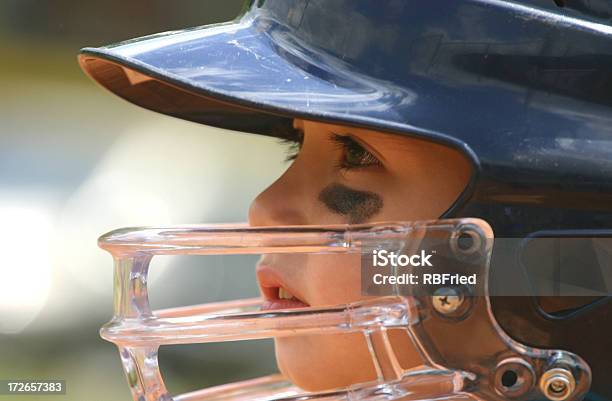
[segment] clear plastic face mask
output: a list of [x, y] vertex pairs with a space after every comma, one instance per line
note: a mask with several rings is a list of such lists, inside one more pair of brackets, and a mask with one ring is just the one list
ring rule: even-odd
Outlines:
[[[269, 227], [249, 227], [242, 225], [196, 226], [116, 230], [100, 238], [99, 245], [113, 255], [115, 261], [114, 318], [101, 329], [101, 336], [117, 345], [134, 400], [144, 401], [247, 400], [426, 400], [437, 399], [536, 400], [579, 400], [586, 394], [590, 385], [590, 369], [580, 357], [565, 351], [537, 349], [515, 342], [504, 333], [493, 316], [487, 286], [493, 234], [486, 222], [476, 219], [455, 219], [421, 222], [398, 222], [367, 225]], [[160, 345], [202, 343], [312, 335], [332, 335], [337, 333], [361, 333], [365, 339], [376, 375], [375, 380], [344, 388], [312, 393], [299, 389], [279, 374], [173, 396], [168, 393], [159, 369], [158, 352]], [[292, 264], [306, 269], [313, 265], [346, 270], [367, 295], [380, 292], [381, 296], [364, 296], [350, 304], [278, 310], [260, 310], [262, 299], [250, 299], [154, 311], [150, 308], [147, 289], [148, 264], [155, 255], [212, 255], [259, 254], [284, 266]], [[374, 251], [410, 255], [435, 254], [450, 275], [467, 273], [478, 276], [478, 283], [452, 283], [400, 286], [395, 282], [372, 287]], [[388, 334], [391, 329], [404, 330], [421, 356], [422, 364], [417, 368], [403, 369]], [[392, 274], [402, 267], [393, 267]]]

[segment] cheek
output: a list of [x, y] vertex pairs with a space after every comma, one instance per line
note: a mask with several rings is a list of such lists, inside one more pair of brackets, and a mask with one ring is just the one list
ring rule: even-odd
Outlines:
[[282, 373], [298, 386], [306, 390], [314, 391], [348, 386], [352, 384], [370, 381], [376, 379], [376, 372], [363, 334], [354, 334], [316, 335], [282, 338], [275, 340], [276, 354], [279, 367]]
[[455, 198], [447, 196], [439, 187], [434, 186], [426, 182], [421, 185], [415, 184], [412, 188], [407, 186], [399, 187], [393, 192], [388, 194], [385, 198], [385, 208], [383, 212], [380, 216], [380, 220], [412, 221], [419, 220], [438, 219], [450, 206]]
[[379, 213], [383, 207], [383, 201], [381, 196], [374, 192], [354, 189], [339, 183], [333, 183], [324, 188], [319, 194], [318, 199], [332, 213], [346, 217], [351, 224], [362, 223], [370, 219]]
[[311, 255], [305, 273], [304, 281], [307, 285], [307, 293], [311, 306], [333, 305], [353, 302], [362, 298], [361, 294], [360, 255], [355, 254], [345, 255]]

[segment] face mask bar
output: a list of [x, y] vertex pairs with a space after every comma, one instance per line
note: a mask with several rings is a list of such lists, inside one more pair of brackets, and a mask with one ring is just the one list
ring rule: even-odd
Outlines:
[[[114, 281], [114, 318], [101, 329], [102, 338], [117, 344], [134, 401], [251, 400], [334, 400], [355, 401], [449, 399], [524, 400], [547, 399], [556, 401], [581, 399], [590, 388], [590, 369], [580, 357], [566, 351], [537, 349], [515, 342], [504, 333], [493, 316], [488, 296], [474, 296], [470, 294], [487, 293], [489, 266], [493, 235], [488, 223], [477, 219], [454, 219], [437, 221], [384, 223], [365, 225], [250, 227], [243, 225], [191, 226], [167, 228], [118, 229], [100, 238], [98, 245], [112, 254], [115, 262]], [[448, 266], [459, 271], [469, 268], [480, 277], [479, 288], [440, 286], [430, 295], [416, 285], [408, 294], [398, 289], [390, 296], [373, 297], [346, 305], [266, 311], [260, 311], [261, 299], [250, 299], [152, 311], [148, 302], [147, 277], [150, 260], [157, 255], [176, 255], [284, 254], [302, 256], [315, 255], [355, 255], [366, 261], [374, 250], [415, 251], [427, 244], [431, 238], [444, 245], [442, 251], [451, 258]], [[158, 350], [161, 345], [247, 340], [318, 334], [351, 333], [363, 333], [378, 377], [375, 381], [340, 389], [315, 393], [304, 392], [279, 375], [220, 386], [172, 397], [166, 389], [158, 365]], [[424, 364], [418, 369], [403, 370], [387, 336], [390, 329], [404, 330], [420, 353]]]

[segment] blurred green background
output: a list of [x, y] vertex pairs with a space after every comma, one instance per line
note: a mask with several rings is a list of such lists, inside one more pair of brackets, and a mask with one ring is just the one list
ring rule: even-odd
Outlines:
[[[282, 173], [285, 166], [282, 145], [272, 139], [208, 128], [139, 109], [103, 91], [82, 74], [75, 59], [80, 47], [101, 45], [146, 34], [230, 20], [240, 12], [242, 0], [121, 1], [35, 0], [3, 0], [0, 5], [0, 225], [0, 379], [66, 379], [68, 395], [51, 397], [55, 400], [131, 400], [115, 347], [99, 338], [98, 328], [112, 316], [112, 259], [95, 245], [98, 235], [122, 226], [245, 221], [250, 200]], [[252, 259], [244, 257], [222, 262], [213, 258], [156, 258], [152, 264], [151, 293], [154, 308], [253, 296], [257, 294]], [[162, 348], [160, 357], [168, 388], [174, 394], [232, 380], [258, 376], [275, 370], [272, 345], [269, 341]], [[18, 396], [18, 400], [48, 399], [43, 397]]]

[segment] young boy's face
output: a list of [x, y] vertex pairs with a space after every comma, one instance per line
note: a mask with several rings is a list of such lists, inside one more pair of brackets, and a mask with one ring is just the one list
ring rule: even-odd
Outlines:
[[[289, 225], [312, 225], [436, 219], [448, 209], [467, 185], [471, 174], [471, 166], [468, 160], [457, 151], [444, 146], [407, 137], [363, 129], [299, 120], [295, 120], [294, 127], [303, 133], [295, 147], [295, 159], [285, 173], [254, 200], [249, 211], [249, 223], [254, 226]], [[359, 257], [354, 255], [267, 255], [258, 263], [257, 274], [260, 289], [265, 300], [264, 309], [294, 308], [348, 303], [361, 299]], [[364, 336], [360, 334], [336, 334], [281, 338], [276, 340], [276, 355], [280, 370], [297, 385], [307, 390], [318, 390], [339, 387], [375, 379], [376, 375]], [[393, 347], [404, 369], [419, 365], [421, 361], [405, 333], [398, 331], [390, 334]]]

